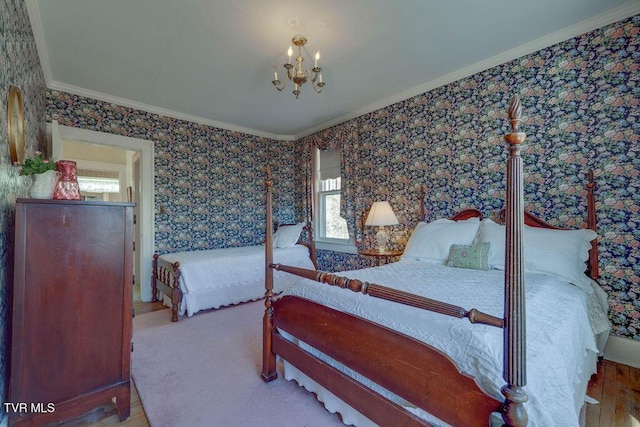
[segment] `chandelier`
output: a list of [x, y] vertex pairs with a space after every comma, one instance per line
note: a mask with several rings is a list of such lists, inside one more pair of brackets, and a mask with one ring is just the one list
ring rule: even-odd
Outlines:
[[320, 93], [325, 85], [322, 74], [322, 68], [317, 65], [320, 57], [319, 50], [315, 56], [314, 66], [310, 71], [308, 68], [304, 69], [302, 65], [304, 58], [302, 55], [302, 49], [307, 41], [306, 37], [302, 35], [295, 35], [292, 39], [292, 44], [298, 47], [298, 52], [296, 57], [294, 58], [297, 65], [292, 64], [292, 59], [293, 49], [291, 44], [287, 52], [288, 56], [288, 62], [283, 66], [286, 70], [286, 77], [282, 83], [278, 78], [278, 74], [276, 66], [273, 67], [274, 75], [274, 79], [272, 82], [278, 91], [282, 91], [287, 86], [287, 80], [293, 81], [294, 89], [292, 93], [298, 98], [301, 86], [309, 80], [316, 93]]

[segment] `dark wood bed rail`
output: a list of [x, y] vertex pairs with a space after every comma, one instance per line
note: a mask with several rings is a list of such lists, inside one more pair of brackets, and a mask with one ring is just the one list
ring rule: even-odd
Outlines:
[[351, 279], [331, 273], [271, 263], [270, 267], [276, 270], [286, 272], [297, 276], [360, 293], [376, 298], [382, 299], [439, 313], [445, 315], [458, 318], [467, 318], [472, 323], [484, 324], [501, 328], [503, 327], [503, 319], [482, 312], [474, 308], [468, 311], [461, 307], [447, 303], [369, 282], [365, 282], [355, 279]]

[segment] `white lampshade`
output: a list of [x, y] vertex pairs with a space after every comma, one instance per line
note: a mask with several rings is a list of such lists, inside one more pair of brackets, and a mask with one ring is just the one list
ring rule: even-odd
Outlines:
[[365, 223], [365, 225], [370, 226], [380, 226], [395, 225], [400, 224], [390, 205], [388, 201], [375, 201], [372, 205]]
[[384, 227], [388, 225], [393, 225], [400, 224], [389, 203], [385, 201], [378, 201], [373, 203], [370, 209], [365, 225], [370, 226], [379, 226], [379, 229], [376, 235], [379, 253], [384, 253], [387, 249], [387, 245], [389, 240], [389, 236]]

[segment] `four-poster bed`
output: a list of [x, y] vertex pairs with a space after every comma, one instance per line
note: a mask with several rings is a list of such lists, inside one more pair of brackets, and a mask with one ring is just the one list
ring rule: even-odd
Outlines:
[[[351, 273], [362, 278], [354, 279], [272, 263], [271, 234], [267, 229], [265, 260], [265, 313], [263, 321], [263, 381], [276, 379], [276, 355], [280, 356], [297, 372], [294, 376], [300, 384], [311, 382], [319, 397], [326, 391], [378, 425], [427, 425], [440, 420], [455, 426], [487, 425], [492, 413], [501, 412], [503, 422], [510, 426], [525, 426], [528, 419], [525, 403], [529, 398], [523, 388], [527, 385], [527, 351], [533, 355], [533, 366], [538, 367], [549, 355], [543, 351], [574, 351], [577, 359], [570, 359], [577, 367], [549, 367], [550, 371], [566, 373], [573, 382], [580, 372], [593, 369], [597, 352], [593, 343], [596, 328], [590, 324], [591, 340], [578, 321], [571, 333], [560, 330], [554, 342], [559, 348], [541, 350], [527, 347], [525, 323], [525, 296], [536, 310], [547, 300], [555, 299], [541, 292], [557, 292], [557, 298], [565, 305], [552, 308], [557, 323], [568, 322], [572, 318], [562, 311], [574, 299], [576, 313], [582, 312], [581, 323], [589, 323], [592, 317], [583, 306], [602, 304], [602, 296], [595, 283], [591, 296], [571, 284], [548, 275], [526, 273], [532, 289], [525, 289], [525, 260], [523, 256], [525, 226], [551, 230], [558, 229], [524, 211], [522, 160], [519, 152], [526, 135], [518, 130], [521, 111], [519, 98], [513, 97], [509, 110], [512, 131], [505, 138], [508, 147], [505, 228], [504, 272], [467, 270], [455, 284], [465, 305], [472, 304], [466, 297], [476, 298], [489, 310], [465, 309], [461, 306], [432, 299], [431, 294], [449, 296], [446, 291], [433, 286], [423, 293], [421, 277], [399, 279], [405, 290], [378, 285], [368, 278], [384, 277], [394, 280], [402, 262]], [[481, 353], [470, 362], [457, 358], [456, 352], [475, 352], [471, 345], [476, 333], [494, 345], [478, 343], [489, 354], [497, 347], [496, 335], [503, 345], [503, 354], [492, 357], [504, 363], [497, 373], [480, 376], [486, 354]], [[587, 388], [583, 374], [580, 384], [562, 391], [573, 395], [558, 408], [538, 407], [545, 397], [534, 395], [531, 407], [534, 418], [546, 411], [573, 419], [576, 414], [561, 414], [567, 407], [580, 406]], [[280, 298], [273, 299], [273, 270], [282, 271], [335, 287], [318, 289], [318, 285], [307, 280]], [[414, 261], [411, 274], [421, 274], [425, 268], [442, 277], [449, 275], [445, 266]], [[596, 241], [591, 236], [588, 270], [591, 279], [598, 278]], [[588, 225], [595, 231], [595, 210], [592, 173], [588, 187]], [[479, 276], [482, 283], [497, 279], [504, 284], [504, 293], [499, 286], [483, 288], [468, 277]], [[432, 327], [446, 337], [443, 344], [420, 332]], [[396, 311], [402, 320], [379, 319], [374, 314]], [[582, 337], [573, 349], [565, 349], [562, 344], [574, 335]], [[479, 211], [460, 212], [454, 219], [460, 220], [479, 216]], [[457, 336], [462, 335], [466, 340], [455, 344], [445, 353], [442, 349]], [[423, 316], [429, 327], [406, 325]], [[270, 183], [267, 179], [267, 224], [270, 217]], [[541, 321], [532, 314], [532, 329], [537, 330]], [[535, 376], [532, 388], [536, 390], [545, 388]], [[475, 285], [485, 298], [471, 295]], [[537, 345], [544, 333], [536, 333], [532, 341]], [[463, 325], [453, 318], [466, 318], [470, 322]], [[460, 366], [477, 377], [461, 372]], [[500, 309], [496, 309], [495, 299], [500, 299]]]

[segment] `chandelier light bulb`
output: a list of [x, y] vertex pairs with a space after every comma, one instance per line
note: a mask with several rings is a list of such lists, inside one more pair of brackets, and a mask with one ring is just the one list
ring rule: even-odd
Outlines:
[[315, 59], [314, 68], [317, 68], [318, 66], [318, 61], [320, 57], [319, 51], [318, 51], [315, 56]]

